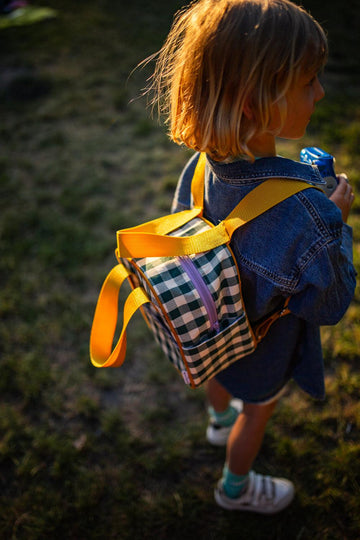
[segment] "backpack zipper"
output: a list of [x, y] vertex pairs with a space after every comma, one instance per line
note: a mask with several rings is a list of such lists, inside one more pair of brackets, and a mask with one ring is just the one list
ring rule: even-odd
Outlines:
[[200, 297], [207, 312], [209, 318], [210, 324], [212, 329], [218, 332], [220, 328], [217, 313], [216, 306], [213, 298], [197, 267], [189, 256], [179, 256], [178, 258], [183, 269], [187, 274], [198, 293]]

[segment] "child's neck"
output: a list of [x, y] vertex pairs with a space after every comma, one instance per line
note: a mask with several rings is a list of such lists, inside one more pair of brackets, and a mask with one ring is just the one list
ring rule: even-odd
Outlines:
[[276, 149], [275, 138], [272, 134], [264, 133], [266, 134], [257, 135], [249, 141], [248, 146], [250, 150], [256, 158], [276, 156]]

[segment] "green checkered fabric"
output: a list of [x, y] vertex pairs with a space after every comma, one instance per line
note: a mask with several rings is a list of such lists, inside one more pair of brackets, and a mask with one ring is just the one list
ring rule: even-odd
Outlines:
[[[217, 323], [214, 327], [210, 319], [208, 309], [192, 277], [184, 268], [179, 257], [158, 257], [127, 260], [122, 258], [122, 263], [136, 273], [140, 282], [152, 302], [144, 306], [147, 320], [159, 344], [169, 359], [181, 373], [186, 384], [197, 387], [235, 361], [255, 350], [255, 342], [242, 301], [240, 279], [231, 251], [225, 244], [209, 251], [191, 256], [191, 264], [195, 267], [211, 296], [216, 308]], [[211, 227], [202, 218], [195, 218], [171, 234], [175, 236], [187, 236], [199, 233]]]

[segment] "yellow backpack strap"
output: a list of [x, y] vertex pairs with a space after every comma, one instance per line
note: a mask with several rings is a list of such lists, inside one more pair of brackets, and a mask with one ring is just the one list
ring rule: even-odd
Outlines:
[[203, 209], [205, 178], [206, 155], [203, 151], [200, 155], [196, 166], [191, 185], [191, 192], [193, 200], [193, 205], [195, 208], [199, 208]]
[[[284, 200], [294, 194], [313, 187], [305, 182], [287, 179], [269, 179], [260, 184], [244, 197], [227, 218], [212, 228], [192, 236], [179, 237], [166, 235], [175, 229], [174, 224], [178, 222], [184, 224], [194, 217], [201, 215], [202, 208], [198, 207], [180, 213], [178, 220], [174, 218], [177, 214], [166, 216], [154, 221], [146, 223], [140, 226], [117, 231], [117, 257], [134, 258], [165, 256], [180, 256], [203, 252], [229, 242], [235, 230]], [[193, 196], [198, 205], [203, 203], [198, 199], [203, 197], [204, 185], [196, 171]], [[201, 154], [201, 162], [198, 170], [204, 175], [205, 156]]]
[[129, 230], [118, 231], [117, 236], [117, 240], [118, 248], [116, 253], [117, 257], [130, 258], [155, 257], [178, 256], [189, 255], [206, 251], [227, 243], [230, 240], [223, 221], [217, 226], [196, 235], [181, 237], [170, 236], [144, 232], [139, 233]]
[[[298, 192], [308, 188], [313, 187], [304, 181], [276, 178], [272, 178], [265, 181], [246, 195], [227, 217], [223, 221], [230, 238], [235, 230], [284, 200]], [[194, 206], [203, 208], [206, 158], [206, 154], [201, 152], [192, 181], [191, 189], [194, 202]]]
[[119, 338], [112, 352], [112, 346], [115, 333], [118, 316], [118, 297], [121, 286], [125, 280], [130, 275], [127, 269], [121, 263], [112, 269], [105, 280], [99, 296], [93, 321], [90, 339], [90, 356], [92, 364], [97, 367], [116, 367], [121, 366], [125, 358], [126, 350], [126, 331], [128, 323], [135, 312], [143, 305], [149, 301], [149, 299], [144, 291], [141, 287], [134, 288], [125, 302], [123, 314], [123, 327]]
[[314, 187], [303, 181], [292, 180], [288, 179], [273, 178], [265, 181], [246, 195], [224, 221], [227, 232], [230, 238], [236, 229], [242, 226], [296, 193]]

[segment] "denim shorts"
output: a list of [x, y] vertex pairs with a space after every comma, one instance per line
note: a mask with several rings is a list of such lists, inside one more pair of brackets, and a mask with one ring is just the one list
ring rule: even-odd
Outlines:
[[301, 321], [292, 315], [288, 315], [274, 324], [271, 330], [254, 352], [234, 363], [224, 370], [216, 375], [216, 380], [234, 397], [238, 398], [247, 403], [266, 404], [276, 400], [285, 390], [287, 384], [291, 379], [294, 371], [299, 361], [299, 348], [302, 338], [302, 326]]

